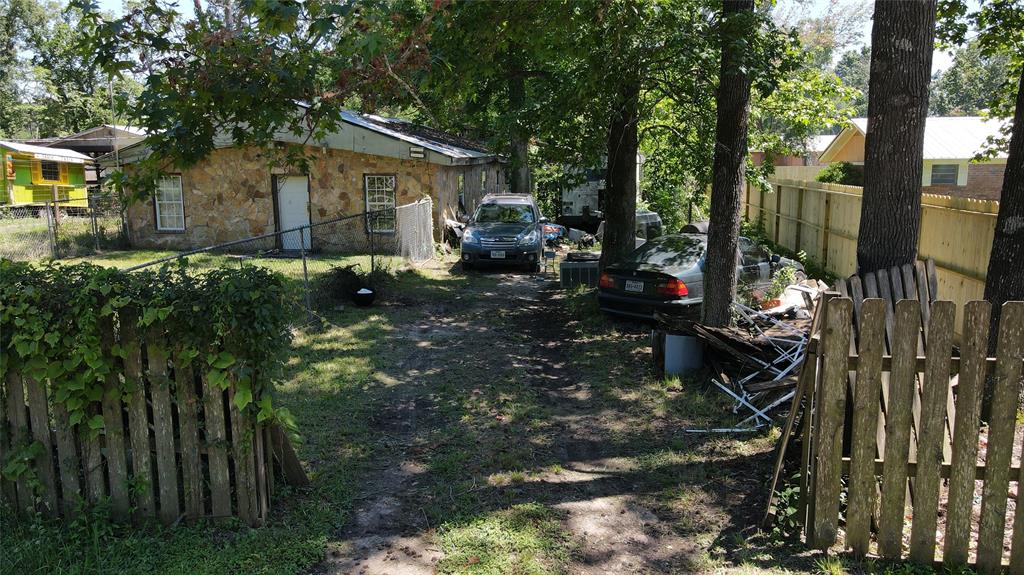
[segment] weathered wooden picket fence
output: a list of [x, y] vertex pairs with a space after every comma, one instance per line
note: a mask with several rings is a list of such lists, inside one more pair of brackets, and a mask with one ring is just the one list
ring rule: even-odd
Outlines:
[[[1021, 467], [1013, 463], [1018, 399], [1024, 380], [1024, 302], [1009, 302], [1002, 307], [996, 357], [988, 357], [988, 329], [991, 307], [987, 301], [971, 301], [965, 305], [962, 347], [954, 354], [953, 334], [956, 311], [953, 302], [899, 299], [865, 298], [859, 293], [852, 299], [834, 294], [823, 301], [820, 341], [812, 342], [805, 382], [801, 493], [798, 511], [809, 543], [823, 549], [836, 544], [843, 526], [846, 547], [859, 557], [872, 551], [872, 533], [878, 556], [900, 559], [907, 550], [910, 559], [922, 563], [973, 564], [981, 574], [1003, 570], [1008, 555], [1010, 573], [1024, 573], [1024, 506], [1018, 506], [1009, 488], [1011, 482], [1021, 483]], [[979, 419], [985, 388], [990, 390], [990, 414], [984, 427]], [[980, 496], [980, 510], [975, 505], [976, 491]]]
[[[117, 335], [110, 328], [108, 351], [116, 341], [127, 351], [126, 358], [118, 361], [121, 371], [107, 378], [105, 395], [92, 413], [103, 416], [103, 433], [91, 433], [87, 424], [72, 425], [65, 407], [54, 401], [47, 382], [34, 380], [10, 370], [3, 383], [4, 405], [0, 412], [0, 460], [13, 451], [35, 443], [34, 458], [29, 471], [15, 481], [3, 480], [0, 491], [13, 508], [23, 512], [39, 512], [52, 517], [73, 515], [82, 500], [93, 504], [108, 499], [112, 516], [119, 520], [157, 518], [166, 524], [203, 517], [213, 518], [236, 516], [253, 526], [265, 522], [274, 485], [275, 468], [288, 483], [302, 484], [307, 480], [282, 429], [257, 423], [254, 416], [242, 413], [233, 405], [234, 384], [224, 390], [207, 382], [203, 369], [188, 367], [173, 354], [173, 338], [163, 333], [147, 333], [143, 338], [127, 323]], [[121, 397], [118, 378], [123, 378], [133, 392], [126, 398]]]

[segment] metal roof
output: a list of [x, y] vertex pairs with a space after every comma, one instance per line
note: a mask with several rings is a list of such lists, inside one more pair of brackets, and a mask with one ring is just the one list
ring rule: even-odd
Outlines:
[[431, 128], [415, 124], [399, 118], [390, 118], [367, 114], [361, 114], [350, 111], [342, 111], [342, 118], [345, 122], [414, 144], [454, 158], [482, 158], [495, 155], [489, 151], [482, 144]]
[[70, 149], [48, 147], [5, 141], [0, 141], [0, 147], [11, 149], [22, 153], [31, 154], [38, 159], [42, 159], [75, 163], [80, 163], [91, 162], [93, 158]]
[[[978, 153], [985, 149], [989, 136], [1001, 136], [1000, 128], [1002, 124], [999, 120], [971, 116], [967, 117], [928, 117], [926, 121], [923, 154], [924, 160], [959, 160], [972, 158]], [[850, 121], [861, 134], [867, 134], [867, 118], [854, 118]], [[1006, 159], [1006, 151], [1000, 151], [995, 157]]]

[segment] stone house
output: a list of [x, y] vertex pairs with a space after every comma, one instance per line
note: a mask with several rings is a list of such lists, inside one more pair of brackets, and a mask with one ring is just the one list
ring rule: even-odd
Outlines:
[[[343, 250], [364, 244], [370, 238], [384, 243], [395, 235], [396, 217], [386, 215], [387, 210], [428, 197], [432, 198], [435, 239], [440, 237], [445, 217], [472, 210], [485, 193], [505, 191], [503, 160], [478, 143], [399, 119], [344, 112], [340, 129], [314, 144], [304, 144], [302, 136], [280, 135], [279, 144], [304, 145], [303, 154], [311, 159], [305, 172], [276, 162], [276, 150], [254, 147], [233, 147], [228, 143], [186, 170], [168, 170], [159, 181], [154, 196], [127, 208], [127, 217], [132, 246], [182, 250], [209, 246], [373, 211], [385, 211], [372, 223], [365, 217], [349, 218], [344, 224], [317, 226], [311, 238], [303, 238], [307, 250]], [[126, 171], [149, 152], [144, 141], [119, 151], [119, 162]], [[299, 249], [298, 233], [277, 235], [280, 249]], [[100, 160], [105, 167], [114, 167], [115, 159], [108, 155]]]
[[[972, 162], [973, 157], [985, 148], [988, 138], [999, 135], [1000, 122], [979, 117], [928, 117], [926, 121], [923, 153], [922, 188], [925, 193], [993, 200], [998, 200], [1001, 190], [1007, 155], [1003, 152], [992, 159], [981, 162]], [[826, 165], [835, 162], [847, 162], [863, 166], [867, 122], [867, 118], [853, 118], [847, 127], [837, 135], [819, 157], [819, 164]]]

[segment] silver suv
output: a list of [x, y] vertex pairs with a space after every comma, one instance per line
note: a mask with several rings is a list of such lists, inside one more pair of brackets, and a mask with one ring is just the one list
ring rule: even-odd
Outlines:
[[486, 264], [510, 264], [521, 265], [534, 272], [539, 270], [542, 254], [543, 236], [541, 226], [549, 220], [542, 218], [532, 195], [500, 195], [486, 195], [467, 224], [462, 237], [461, 259], [463, 269], [471, 269], [475, 266]]

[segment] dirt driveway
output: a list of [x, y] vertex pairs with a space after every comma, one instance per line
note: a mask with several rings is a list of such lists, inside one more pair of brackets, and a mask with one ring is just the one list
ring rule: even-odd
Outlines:
[[377, 575], [448, 573], [595, 573], [778, 572], [781, 561], [798, 570], [802, 562], [757, 544], [752, 534], [762, 504], [773, 434], [740, 437], [687, 433], [684, 429], [726, 423], [734, 416], [701, 381], [658, 380], [650, 374], [648, 336], [641, 326], [609, 322], [598, 315], [591, 297], [559, 291], [553, 281], [521, 274], [483, 273], [462, 282], [450, 281], [459, 271], [435, 270], [430, 290], [398, 294], [378, 310], [388, 327], [375, 333], [373, 382], [364, 387], [370, 398], [367, 466], [358, 477], [353, 509], [330, 539], [325, 557], [311, 572]]

